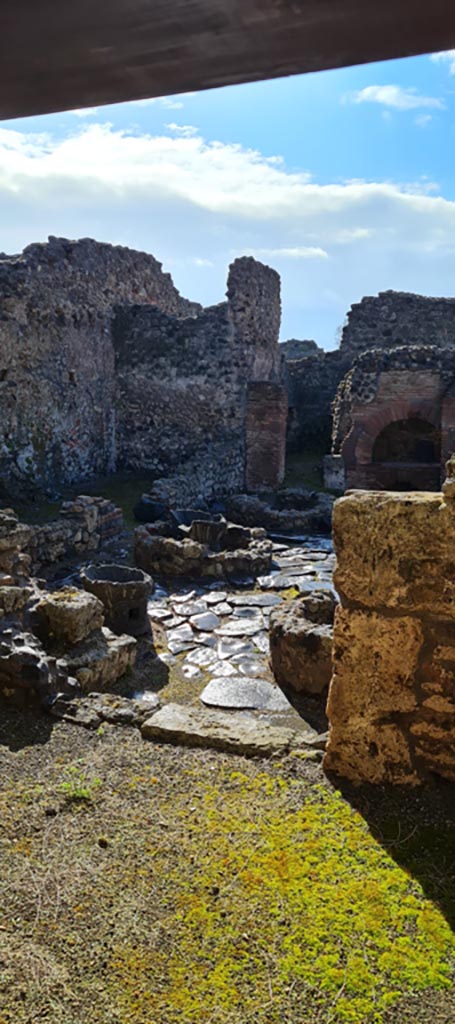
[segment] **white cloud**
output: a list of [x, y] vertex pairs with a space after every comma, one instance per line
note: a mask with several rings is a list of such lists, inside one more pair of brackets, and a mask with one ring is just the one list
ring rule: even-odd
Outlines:
[[171, 123], [164, 124], [166, 128], [174, 133], [183, 137], [192, 137], [198, 134], [198, 130], [195, 126], [189, 125], [180, 125], [172, 121]]
[[371, 85], [359, 91], [347, 95], [346, 99], [356, 104], [365, 103], [375, 103], [390, 108], [402, 111], [424, 108], [445, 109], [445, 102], [440, 98], [421, 95], [415, 88], [405, 88], [391, 84], [389, 85]]
[[434, 193], [435, 183], [423, 178], [413, 183], [357, 180], [320, 184], [306, 171], [288, 171], [282, 158], [232, 144], [176, 133], [155, 135], [117, 130], [110, 124], [82, 122], [64, 137], [0, 128], [0, 251], [17, 252], [32, 241], [45, 239], [48, 234], [82, 237], [87, 235], [153, 252], [167, 267], [172, 259], [174, 278], [184, 294], [210, 305], [223, 298], [226, 268], [233, 254], [252, 253], [279, 267], [283, 283], [284, 336], [314, 337], [322, 344], [333, 344], [336, 327], [353, 301], [386, 288], [453, 295], [455, 276], [455, 202]]
[[449, 75], [455, 75], [455, 49], [445, 51], [436, 53], [435, 53], [430, 56], [431, 61], [441, 63], [447, 63], [449, 66]]
[[312, 246], [295, 246], [297, 247], [268, 248], [256, 249], [252, 254], [259, 259], [265, 258], [270, 259], [318, 259], [328, 259], [328, 254], [323, 248]]
[[96, 107], [91, 107], [75, 109], [67, 111], [68, 114], [71, 114], [79, 118], [84, 118], [94, 116], [99, 113], [100, 108], [95, 106]]
[[[175, 96], [177, 97], [158, 97], [146, 98], [138, 100], [134, 100], [130, 102], [130, 105], [139, 106], [149, 106], [154, 104], [158, 104], [162, 106], [166, 109], [175, 110], [182, 109], [184, 105], [181, 97]], [[186, 94], [182, 94], [182, 97], [193, 95], [191, 92]]]

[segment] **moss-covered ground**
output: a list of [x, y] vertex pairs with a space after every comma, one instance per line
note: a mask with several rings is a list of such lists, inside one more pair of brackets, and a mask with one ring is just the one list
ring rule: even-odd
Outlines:
[[8, 711], [0, 735], [0, 1024], [235, 1024], [408, 1024], [448, 1024], [455, 1021], [453, 978], [455, 942], [451, 927], [455, 889], [455, 849], [452, 789], [436, 789], [427, 793], [359, 791], [342, 796], [324, 777], [317, 762], [300, 757], [262, 763], [207, 751], [193, 751], [143, 743], [137, 730], [106, 726], [94, 733], [48, 719], [32, 721]]

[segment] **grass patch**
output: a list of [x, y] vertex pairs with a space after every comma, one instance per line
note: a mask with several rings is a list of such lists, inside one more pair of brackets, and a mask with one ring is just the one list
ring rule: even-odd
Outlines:
[[[455, 949], [454, 933], [435, 900], [454, 886], [452, 852], [445, 863], [437, 853], [448, 837], [432, 833], [437, 846], [421, 848], [430, 822], [417, 823], [410, 840], [411, 861], [405, 855], [407, 837], [399, 836], [400, 864], [373, 835], [363, 816], [327, 784], [316, 765], [292, 757], [270, 764], [201, 751], [188, 751], [143, 744], [137, 732], [107, 726], [101, 736], [59, 724], [45, 744], [0, 756], [3, 780], [8, 763], [11, 771], [0, 795], [2, 872], [0, 878], [0, 1024], [30, 1024], [40, 1020], [62, 1024], [208, 1024], [402, 1024], [405, 1020], [441, 1022], [455, 1020], [455, 1002], [452, 986]], [[66, 800], [61, 777], [89, 790], [95, 800]], [[397, 836], [398, 808], [388, 807], [390, 831]], [[443, 1017], [433, 1010], [442, 1004], [448, 1010]], [[433, 885], [433, 902], [425, 893]]]

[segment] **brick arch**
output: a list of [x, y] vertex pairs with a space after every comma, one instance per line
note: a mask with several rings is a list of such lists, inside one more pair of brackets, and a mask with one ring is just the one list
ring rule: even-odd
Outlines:
[[347, 438], [342, 452], [346, 463], [352, 465], [358, 464], [367, 465], [372, 463], [373, 450], [375, 442], [381, 432], [392, 423], [402, 420], [417, 418], [425, 420], [439, 430], [441, 423], [441, 402], [415, 399], [407, 400], [400, 400], [377, 407], [368, 415], [368, 404], [353, 412], [353, 419], [356, 428]]

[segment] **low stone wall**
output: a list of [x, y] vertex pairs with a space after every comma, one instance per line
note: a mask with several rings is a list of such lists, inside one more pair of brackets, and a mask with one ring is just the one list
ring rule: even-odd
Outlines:
[[232, 443], [229, 447], [224, 443], [208, 443], [192, 457], [178, 464], [175, 471], [169, 476], [156, 479], [150, 489], [150, 498], [169, 507], [184, 506], [198, 506], [202, 503], [231, 494], [244, 486], [244, 454], [243, 441], [240, 437], [237, 444]]
[[324, 767], [356, 782], [416, 784], [433, 773], [454, 781], [455, 775], [455, 482], [449, 478], [442, 493], [353, 492], [340, 499], [334, 506], [334, 541], [337, 558], [335, 581], [341, 604], [336, 614], [333, 653], [333, 672], [328, 703], [330, 734]]
[[123, 529], [123, 513], [113, 503], [100, 497], [81, 496], [71, 502], [64, 502], [59, 517], [46, 524], [34, 526], [20, 523], [15, 512], [9, 509], [0, 511], [0, 573], [23, 577], [37, 572], [66, 558], [97, 550], [107, 542], [119, 536]]

